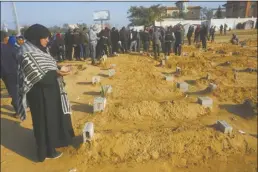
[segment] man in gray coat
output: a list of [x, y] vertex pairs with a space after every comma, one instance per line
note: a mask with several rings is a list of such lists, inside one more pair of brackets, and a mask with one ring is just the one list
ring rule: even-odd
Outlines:
[[154, 31], [152, 35], [153, 48], [154, 54], [155, 59], [157, 59], [157, 55], [160, 56], [160, 51], [161, 43], [160, 38], [161, 40], [161, 34], [157, 28], [155, 27], [154, 26]]
[[89, 41], [91, 56], [92, 60], [92, 64], [95, 65], [96, 63], [96, 50], [97, 42], [99, 38], [97, 36], [97, 29], [96, 25], [92, 25], [94, 26], [91, 26], [89, 34]]

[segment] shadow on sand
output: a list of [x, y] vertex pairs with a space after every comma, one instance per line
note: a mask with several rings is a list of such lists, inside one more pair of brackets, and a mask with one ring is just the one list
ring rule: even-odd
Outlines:
[[202, 96], [210, 94], [211, 92], [207, 87], [206, 89], [194, 92], [187, 92], [188, 95], [202, 95]]
[[10, 150], [18, 154], [19, 155], [28, 159], [35, 162], [38, 162], [37, 157], [36, 146], [34, 137], [33, 130], [22, 127], [19, 122], [10, 120], [9, 119], [1, 118], [1, 145]]
[[78, 85], [92, 85], [92, 82], [77, 82]]
[[251, 108], [249, 108], [242, 104], [235, 105], [233, 104], [225, 104], [218, 106], [222, 109], [223, 109], [227, 110], [230, 113], [232, 113], [236, 115], [246, 119], [250, 119], [250, 118], [254, 117], [255, 114]]
[[96, 96], [100, 96], [100, 92], [96, 92], [90, 91], [92, 92], [84, 92], [83, 94], [87, 95]]
[[93, 106], [87, 105], [89, 104], [84, 104], [76, 102], [71, 101], [71, 103], [73, 103], [76, 105], [72, 105], [72, 109], [73, 111], [77, 111], [89, 113], [93, 113]]
[[105, 74], [98, 74], [98, 76], [105, 77], [106, 78], [110, 76], [106, 74]]

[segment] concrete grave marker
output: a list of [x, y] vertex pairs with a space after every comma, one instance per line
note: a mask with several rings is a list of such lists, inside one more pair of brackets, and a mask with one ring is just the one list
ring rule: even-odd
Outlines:
[[174, 79], [175, 78], [171, 75], [167, 75], [166, 77], [165, 75], [165, 80], [168, 81], [173, 81]]
[[87, 122], [84, 127], [83, 132], [83, 141], [84, 143], [88, 141], [91, 141], [93, 137], [94, 133], [94, 126], [92, 122]]
[[218, 122], [217, 120], [217, 124], [219, 131], [220, 129], [223, 133], [228, 134], [232, 134], [232, 132], [233, 128], [228, 124], [227, 123], [227, 122], [223, 120], [219, 120]]
[[92, 84], [95, 84], [100, 82], [100, 76], [93, 76], [92, 79]]
[[162, 60], [161, 62], [161, 66], [165, 66], [165, 60]]
[[166, 61], [167, 60], [169, 59], [169, 56], [166, 56], [164, 57]]
[[107, 59], [107, 55], [103, 55], [103, 57], [102, 57], [105, 62]]
[[111, 68], [115, 68], [116, 66], [116, 64], [111, 64]]
[[112, 86], [110, 85], [104, 85], [103, 88], [106, 94], [107, 93], [112, 93]]
[[176, 67], [176, 72], [177, 74], [181, 74], [181, 68], [180, 67]]
[[186, 52], [182, 52], [184, 53], [181, 55], [186, 56], [188, 56], [190, 54]]
[[107, 99], [102, 97], [97, 97], [94, 99], [93, 112], [97, 112], [104, 111], [104, 107], [105, 109]]
[[238, 76], [237, 78], [237, 73], [238, 72], [234, 71], [234, 79], [237, 80]]
[[210, 80], [211, 79], [211, 75], [208, 73], [206, 76], [206, 80]]
[[108, 72], [109, 77], [111, 77], [115, 75], [115, 69], [109, 69]]
[[213, 83], [210, 83], [208, 87], [210, 91], [212, 91], [216, 89], [217, 87], [217, 85]]
[[178, 87], [181, 91], [186, 92], [188, 91], [188, 84], [185, 82], [178, 82], [177, 85], [177, 89]]
[[198, 104], [199, 102], [202, 106], [207, 107], [212, 107], [213, 101], [211, 98], [207, 97], [198, 97]]

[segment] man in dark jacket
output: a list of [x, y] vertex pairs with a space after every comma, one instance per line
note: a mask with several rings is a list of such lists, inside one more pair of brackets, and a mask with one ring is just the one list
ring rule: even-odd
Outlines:
[[206, 45], [207, 39], [207, 27], [208, 26], [202, 25], [200, 32], [200, 38], [202, 42], [202, 48], [206, 50], [207, 46], [206, 48], [207, 43]]
[[226, 35], [227, 30], [227, 26], [228, 27], [226, 23], [224, 25], [224, 35]]
[[161, 38], [160, 42], [161, 40], [161, 44], [162, 52], [165, 53], [165, 30], [162, 26], [160, 29]]
[[221, 23], [220, 30], [220, 35], [222, 35], [223, 29], [223, 25]]
[[150, 35], [148, 30], [146, 28], [145, 30], [142, 34], [142, 39], [144, 52], [148, 53], [149, 51], [150, 39]]
[[125, 27], [121, 27], [123, 28], [120, 30], [120, 39], [123, 49], [123, 53], [128, 52], [128, 38], [129, 38], [127, 30], [126, 31]]
[[214, 42], [215, 36], [215, 34], [216, 26], [214, 26], [212, 27], [211, 28], [210, 34], [211, 38], [211, 42]]
[[198, 25], [195, 30], [194, 41], [194, 43], [199, 44], [200, 40], [200, 25]]
[[118, 30], [114, 27], [113, 27], [111, 32], [111, 36], [112, 48], [112, 54], [114, 54], [118, 52], [118, 41], [120, 40], [119, 35], [119, 34]]
[[85, 61], [88, 56], [89, 58], [89, 44], [88, 46], [89, 42], [89, 36], [87, 32], [87, 28], [85, 26], [82, 31], [83, 32], [80, 32], [81, 43], [80, 46], [80, 56], [82, 59], [83, 57]]
[[55, 57], [57, 57], [57, 60], [60, 62], [64, 60], [65, 60], [65, 47], [64, 40], [61, 35], [62, 34], [58, 33], [56, 34], [56, 38], [53, 42], [51, 46], [51, 54]]
[[174, 39], [174, 34], [170, 28], [168, 27], [166, 32], [165, 35], [165, 55], [169, 56], [170, 54], [172, 42], [173, 42], [175, 38]]
[[72, 31], [70, 28], [67, 33], [65, 35], [65, 42], [66, 54], [66, 58], [70, 60], [70, 61], [72, 60], [72, 56], [73, 42], [73, 38]]
[[100, 56], [99, 55], [97, 56], [100, 57], [104, 49], [106, 55], [109, 56], [111, 55], [110, 49], [111, 43], [110, 44], [111, 37], [109, 31], [109, 30], [107, 27], [99, 33], [100, 40], [98, 41], [97, 48], [97, 54], [98, 54], [100, 54]]
[[8, 40], [8, 36], [6, 32], [1, 31], [1, 78], [3, 81], [6, 87], [8, 92], [12, 99], [12, 101], [11, 103], [15, 111], [14, 117], [18, 117], [18, 113], [17, 115], [18, 109], [17, 104], [18, 98], [17, 79], [17, 75], [18, 65], [16, 57], [16, 51], [15, 47], [13, 47], [7, 44]]
[[74, 29], [73, 38], [74, 46], [73, 44], [74, 48], [74, 55], [77, 61], [80, 61], [81, 59], [81, 55], [80, 57], [81, 53], [81, 50], [80, 45], [82, 44], [79, 31], [76, 27], [76, 29]]
[[188, 40], [188, 44], [191, 45], [191, 38], [193, 34], [194, 30], [194, 26], [190, 26], [188, 30], [187, 37]]
[[140, 52], [142, 47], [142, 32], [144, 31], [140, 30], [141, 31], [137, 32], [137, 51]]
[[176, 41], [175, 40], [175, 45], [174, 50], [175, 48], [174, 52], [175, 50], [175, 55], [179, 55], [180, 56], [181, 55], [182, 43], [182, 36], [180, 26], [176, 26], [175, 29], [175, 33], [174, 33]]

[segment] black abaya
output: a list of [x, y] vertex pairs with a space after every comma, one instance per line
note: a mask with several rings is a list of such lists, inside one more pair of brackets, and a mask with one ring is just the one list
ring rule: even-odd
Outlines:
[[46, 157], [51, 155], [56, 148], [70, 145], [72, 142], [72, 138], [74, 134], [72, 127], [70, 115], [65, 115], [62, 110], [59, 84], [58, 84], [56, 71], [49, 71], [39, 82], [35, 84], [29, 92], [28, 91], [27, 98], [29, 103], [32, 116], [34, 135], [36, 139], [37, 148], [39, 161], [44, 161]]

